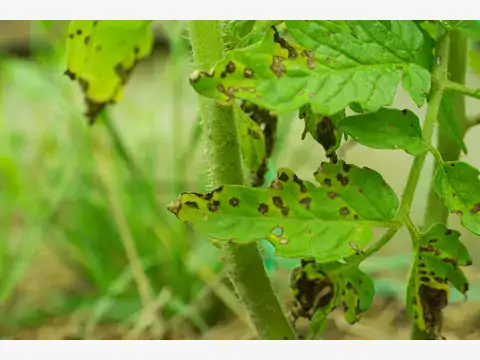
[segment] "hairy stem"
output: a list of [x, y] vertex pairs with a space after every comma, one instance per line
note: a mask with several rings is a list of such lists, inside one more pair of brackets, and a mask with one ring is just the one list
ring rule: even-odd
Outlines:
[[467, 86], [463, 84], [459, 84], [459, 83], [453, 81], [449, 81], [446, 85], [446, 89], [452, 91], [458, 92], [461, 94], [466, 95], [473, 98], [480, 99], [480, 89], [474, 89]]
[[[295, 333], [287, 319], [274, 292], [264, 267], [262, 257], [257, 243], [239, 246], [232, 244], [225, 245], [227, 267], [229, 276], [246, 308], [261, 339], [296, 339]], [[200, 97], [199, 102], [203, 125], [205, 131], [212, 178], [214, 186], [230, 184], [243, 184], [243, 172], [232, 106], [222, 106], [214, 100]], [[190, 21], [190, 33], [195, 63], [198, 69], [208, 71], [223, 57], [224, 49], [220, 21], [201, 21]]]
[[[450, 39], [450, 56], [448, 66], [449, 80], [461, 84], [465, 83], [467, 64], [467, 39], [457, 30], [451, 32]], [[427, 227], [436, 222], [446, 222], [448, 217], [448, 210], [440, 200], [435, 191], [432, 179], [427, 202], [427, 209], [425, 215], [424, 226]], [[459, 159], [461, 151], [460, 147], [451, 139], [451, 137], [443, 128], [439, 127], [437, 141], [437, 148], [441, 158], [445, 161], [454, 161]], [[467, 120], [465, 112], [465, 99], [462, 94], [452, 92], [452, 104], [453, 112], [459, 124], [462, 139], [467, 131]]]
[[[430, 145], [433, 131], [439, 112], [443, 95], [448, 78], [448, 67], [450, 39], [450, 33], [444, 33], [437, 41], [435, 65], [432, 74], [432, 85], [429, 97], [428, 107], [423, 130], [423, 136], [426, 141]], [[409, 213], [422, 168], [423, 168], [427, 153], [415, 157], [403, 196], [399, 214], [399, 217], [406, 219]], [[427, 340], [426, 334], [413, 323], [411, 335], [411, 340]], [[412, 241], [415, 245], [417, 239], [412, 235]]]

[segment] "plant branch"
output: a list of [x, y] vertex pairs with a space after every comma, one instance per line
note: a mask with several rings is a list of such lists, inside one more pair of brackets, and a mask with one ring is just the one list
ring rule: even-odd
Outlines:
[[[257, 243], [245, 245], [227, 244], [225, 248], [228, 274], [246, 308], [261, 339], [279, 339], [295, 340], [296, 336], [281, 307], [267, 275]], [[212, 179], [215, 186], [230, 184], [243, 184], [242, 166], [232, 106], [223, 106], [214, 100], [199, 96], [199, 105], [206, 137]], [[191, 41], [195, 63], [198, 69], [208, 71], [224, 56], [224, 47], [222, 38], [221, 25], [219, 21], [202, 21], [189, 21]]]
[[[456, 29], [450, 33], [450, 44], [448, 68], [449, 79], [459, 84], [465, 84], [467, 64], [467, 59], [466, 55], [468, 46], [466, 37]], [[433, 173], [432, 175], [432, 183], [428, 194], [427, 205], [424, 222], [424, 227], [427, 227], [436, 222], [446, 222], [449, 214], [448, 210], [439, 198], [433, 186]], [[445, 161], [454, 161], [459, 159], [461, 152], [461, 148], [451, 139], [451, 135], [441, 127], [438, 127], [437, 147], [440, 157]], [[468, 127], [465, 112], [465, 98], [461, 93], [451, 92], [452, 105], [452, 109], [459, 126], [461, 139], [464, 137]]]
[[446, 85], [446, 90], [455, 91], [473, 98], [480, 99], [480, 89], [474, 89], [462, 84], [453, 81], [449, 81]]
[[468, 120], [467, 122], [466, 129], [467, 131], [471, 129], [471, 128], [476, 126], [480, 124], [480, 115], [478, 115], [472, 119]]
[[[437, 52], [436, 50], [437, 59], [432, 72], [432, 84], [429, 98], [429, 102], [426, 117], [422, 131], [424, 140], [431, 146], [431, 139], [440, 108], [441, 103], [447, 80], [447, 68], [449, 53], [449, 42], [450, 38], [447, 32], [437, 41]], [[398, 220], [406, 222], [407, 217], [410, 212], [411, 205], [413, 201], [416, 188], [428, 153], [426, 152], [416, 156], [413, 162], [402, 197], [398, 215]]]

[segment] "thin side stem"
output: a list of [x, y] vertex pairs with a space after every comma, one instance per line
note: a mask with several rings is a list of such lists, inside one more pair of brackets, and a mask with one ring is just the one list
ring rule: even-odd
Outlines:
[[480, 99], [480, 89], [477, 89], [471, 88], [463, 84], [459, 84], [459, 83], [453, 81], [449, 81], [446, 85], [446, 90], [454, 91], [459, 93], [473, 98]]
[[[465, 36], [458, 31], [452, 31], [450, 35], [450, 44], [448, 70], [450, 80], [460, 84], [465, 84], [467, 64], [467, 40]], [[424, 222], [424, 226], [427, 227], [436, 222], [447, 222], [449, 211], [440, 200], [433, 186], [432, 181], [429, 192]], [[443, 128], [439, 127], [438, 129], [437, 146], [438, 152], [444, 161], [454, 161], [459, 159], [461, 152], [460, 147], [452, 140], [450, 135]], [[467, 120], [465, 112], [465, 99], [463, 95], [459, 93], [451, 92], [453, 112], [459, 125], [462, 139], [467, 131]]]
[[[229, 244], [225, 246], [227, 270], [230, 278], [240, 298], [243, 302], [261, 339], [294, 340], [296, 336], [279, 303], [266, 272], [261, 254], [257, 243], [244, 245]], [[242, 166], [232, 106], [223, 106], [214, 100], [200, 97], [199, 104], [206, 137], [212, 179], [214, 187], [225, 184], [243, 184]], [[191, 41], [195, 63], [198, 69], [208, 71], [223, 57], [224, 49], [220, 21], [189, 21]]]

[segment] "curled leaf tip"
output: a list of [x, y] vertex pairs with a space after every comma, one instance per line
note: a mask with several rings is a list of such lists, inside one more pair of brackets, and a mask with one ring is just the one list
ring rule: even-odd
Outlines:
[[182, 205], [180, 200], [178, 199], [175, 200], [167, 206], [167, 210], [168, 210], [175, 215], [177, 215], [180, 210]]

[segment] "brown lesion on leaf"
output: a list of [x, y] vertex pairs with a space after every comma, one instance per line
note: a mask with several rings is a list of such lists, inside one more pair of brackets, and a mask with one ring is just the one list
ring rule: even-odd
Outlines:
[[268, 205], [263, 203], [261, 203], [258, 207], [258, 211], [263, 215], [265, 215], [268, 211]]
[[327, 195], [328, 198], [333, 199], [334, 199], [339, 196], [339, 194], [334, 192], [328, 192]]
[[278, 177], [278, 179], [284, 182], [287, 182], [289, 179], [289, 177], [287, 173], [286, 172], [282, 172]]
[[90, 36], [86, 36], [84, 39], [84, 44], [87, 45], [89, 44], [90, 40]]
[[281, 78], [286, 72], [286, 68], [284, 64], [283, 65], [284, 58], [283, 58], [279, 56], [273, 56], [273, 60], [271, 65], [270, 68], [275, 75], [279, 78]]
[[255, 131], [250, 128], [247, 131], [247, 135], [253, 136], [252, 137], [256, 140], [257, 140], [261, 139], [261, 137], [259, 133]]
[[219, 209], [220, 205], [220, 202], [216, 200], [212, 201], [214, 202], [209, 202], [207, 206], [208, 210], [211, 212], [215, 212]]
[[286, 216], [284, 217], [288, 216], [289, 210], [289, 208], [287, 207], [283, 207], [281, 210], [283, 216]]
[[282, 209], [283, 207], [283, 202], [281, 198], [281, 197], [278, 196], [274, 196], [272, 199], [274, 205], [278, 208]]
[[332, 183], [331, 179], [327, 178], [325, 178], [323, 182], [324, 185], [328, 187], [329, 187], [333, 184]]
[[272, 26], [272, 28], [274, 32], [274, 42], [279, 44], [281, 48], [286, 49], [288, 52], [288, 58], [293, 59], [294, 59], [298, 57], [298, 53], [296, 49], [288, 43], [285, 39], [280, 36], [278, 32], [274, 26]]
[[337, 174], [336, 177], [337, 181], [339, 181], [339, 183], [343, 186], [347, 186], [349, 183], [349, 179], [347, 177], [340, 174]]
[[480, 203], [475, 204], [472, 208], [471, 211], [472, 214], [478, 214], [476, 213], [480, 212]]
[[234, 197], [233, 196], [230, 200], [229, 198], [229, 204], [233, 207], [237, 207], [239, 205], [240, 201], [238, 198]]
[[434, 340], [439, 337], [441, 332], [443, 317], [442, 310], [448, 305], [448, 293], [443, 289], [436, 289], [423, 284], [421, 284], [418, 290], [421, 306], [423, 310], [423, 316], [426, 326], [425, 333]]
[[344, 172], [347, 173], [350, 171], [351, 167], [352, 166], [348, 164], [344, 162], [343, 161], [342, 167]]
[[403, 109], [402, 112], [403, 115], [407, 115], [408, 114], [408, 110], [407, 109]]
[[349, 209], [346, 207], [342, 207], [339, 211], [340, 215], [344, 217], [349, 215], [350, 213]]
[[244, 71], [244, 77], [246, 78], [250, 78], [248, 79], [254, 78], [254, 74], [253, 70], [252, 70], [249, 68], [245, 68]]
[[66, 69], [68, 70], [65, 70], [64, 75], [68, 76], [72, 81], [76, 80], [76, 74], [74, 74], [70, 69]]
[[304, 198], [299, 201], [301, 205], [302, 204], [307, 210], [309, 210], [311, 202], [311, 198], [309, 197], [305, 197], [307, 198]]
[[300, 180], [296, 174], [294, 174], [293, 179], [294, 182], [299, 185], [300, 188], [300, 192], [303, 193], [307, 192], [306, 186], [305, 185], [301, 179]]
[[272, 181], [270, 185], [270, 188], [278, 190], [283, 190], [283, 186], [281, 182], [277, 179], [276, 179]]
[[302, 56], [306, 57], [306, 63], [308, 68], [312, 70], [314, 70], [315, 69], [317, 65], [316, 61], [314, 57], [314, 53], [313, 52], [308, 50], [304, 50], [302, 53]]
[[445, 235], [448, 236], [452, 234], [452, 230], [450, 229], [448, 229], [445, 231]]
[[186, 201], [185, 204], [187, 207], [196, 208], [194, 209], [199, 209], [199, 207], [197, 203], [198, 202], [192, 201]]
[[236, 68], [236, 66], [234, 62], [230, 60], [227, 64], [225, 70], [226, 72], [230, 74], [234, 72], [235, 72]]

